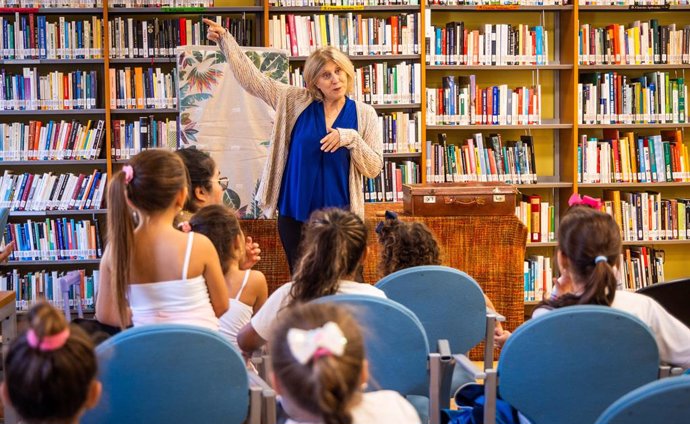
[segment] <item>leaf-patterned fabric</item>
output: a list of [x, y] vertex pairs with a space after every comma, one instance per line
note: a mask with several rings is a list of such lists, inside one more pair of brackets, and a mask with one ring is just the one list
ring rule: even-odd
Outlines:
[[[178, 57], [181, 148], [196, 145], [200, 149], [209, 152], [215, 160], [222, 175], [229, 178], [230, 184], [224, 196], [227, 204], [237, 209], [243, 218], [259, 218], [262, 213], [255, 199], [256, 193], [267, 154], [275, 111], [258, 98], [251, 95], [240, 86], [230, 69], [222, 52], [216, 46], [186, 46], [178, 48]], [[243, 49], [245, 53], [263, 73], [280, 82], [288, 83], [288, 60], [286, 52], [274, 49], [250, 47]]]

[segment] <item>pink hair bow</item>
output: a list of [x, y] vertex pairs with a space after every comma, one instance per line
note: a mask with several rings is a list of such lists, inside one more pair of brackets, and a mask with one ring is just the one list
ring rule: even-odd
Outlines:
[[581, 196], [577, 193], [573, 193], [568, 201], [568, 205], [572, 207], [572, 206], [581, 205], [588, 206], [596, 210], [601, 210], [602, 203], [600, 199], [587, 196]]
[[308, 363], [312, 358], [316, 359], [319, 357], [332, 355], [341, 356], [344, 352], [347, 340], [339, 326], [334, 322], [328, 322], [321, 327], [310, 330], [304, 330], [295, 328], [291, 328], [287, 334], [287, 342], [293, 356], [303, 365]]
[[127, 165], [123, 166], [122, 170], [125, 175], [125, 184], [129, 184], [132, 180], [134, 175], [133, 167], [130, 165]]
[[187, 221], [185, 221], [178, 224], [178, 227], [182, 232], [187, 233], [191, 232], [192, 230], [191, 224]]
[[65, 328], [64, 330], [54, 335], [49, 336], [45, 336], [40, 340], [32, 328], [26, 334], [28, 344], [33, 348], [42, 351], [53, 351], [62, 347], [66, 342], [70, 336], [70, 332], [69, 328]]

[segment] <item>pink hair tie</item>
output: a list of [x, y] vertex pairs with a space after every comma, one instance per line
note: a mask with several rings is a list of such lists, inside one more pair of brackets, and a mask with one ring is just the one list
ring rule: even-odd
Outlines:
[[122, 170], [125, 175], [125, 184], [129, 184], [132, 180], [134, 176], [134, 171], [131, 165], [127, 165], [123, 166]]
[[178, 224], [178, 227], [182, 232], [187, 233], [191, 232], [192, 230], [191, 224], [187, 221], [185, 221]]
[[599, 210], [601, 209], [602, 203], [600, 199], [591, 197], [586, 195], [581, 197], [578, 193], [573, 193], [568, 201], [568, 205], [572, 207], [572, 206], [581, 205], [588, 206], [594, 209]]
[[70, 331], [68, 327], [56, 334], [49, 336], [45, 336], [40, 340], [32, 328], [27, 333], [27, 341], [30, 346], [41, 351], [53, 351], [59, 349], [64, 346], [70, 335]]

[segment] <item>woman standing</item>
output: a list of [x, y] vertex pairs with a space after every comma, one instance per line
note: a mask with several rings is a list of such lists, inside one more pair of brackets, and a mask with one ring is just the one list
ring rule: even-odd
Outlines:
[[262, 74], [246, 56], [233, 37], [223, 27], [208, 19], [203, 19], [208, 27], [208, 38], [218, 43], [236, 78], [245, 90], [264, 101], [276, 111], [270, 148], [257, 196], [267, 216], [271, 217], [277, 208], [279, 213], [278, 231], [292, 272], [297, 259], [303, 224], [314, 210], [330, 207], [346, 208], [364, 218], [364, 197], [362, 187], [362, 176], [373, 178], [380, 173], [383, 163], [381, 130], [375, 110], [370, 106], [346, 97], [352, 92], [354, 83], [354, 68], [348, 57], [335, 48], [325, 47], [317, 50], [309, 56], [304, 67], [305, 88], [295, 87], [277, 82]]

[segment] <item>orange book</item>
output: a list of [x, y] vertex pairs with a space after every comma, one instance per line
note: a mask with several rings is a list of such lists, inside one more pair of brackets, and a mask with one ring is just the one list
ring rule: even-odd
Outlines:
[[131, 80], [132, 82], [131, 68], [126, 66], [125, 71], [125, 79], [122, 83], [125, 87], [125, 108], [130, 109], [133, 105], [132, 100]]
[[144, 89], [143, 72], [142, 67], [135, 67], [134, 70], [135, 95], [136, 101], [136, 107], [142, 109], [145, 107]]

